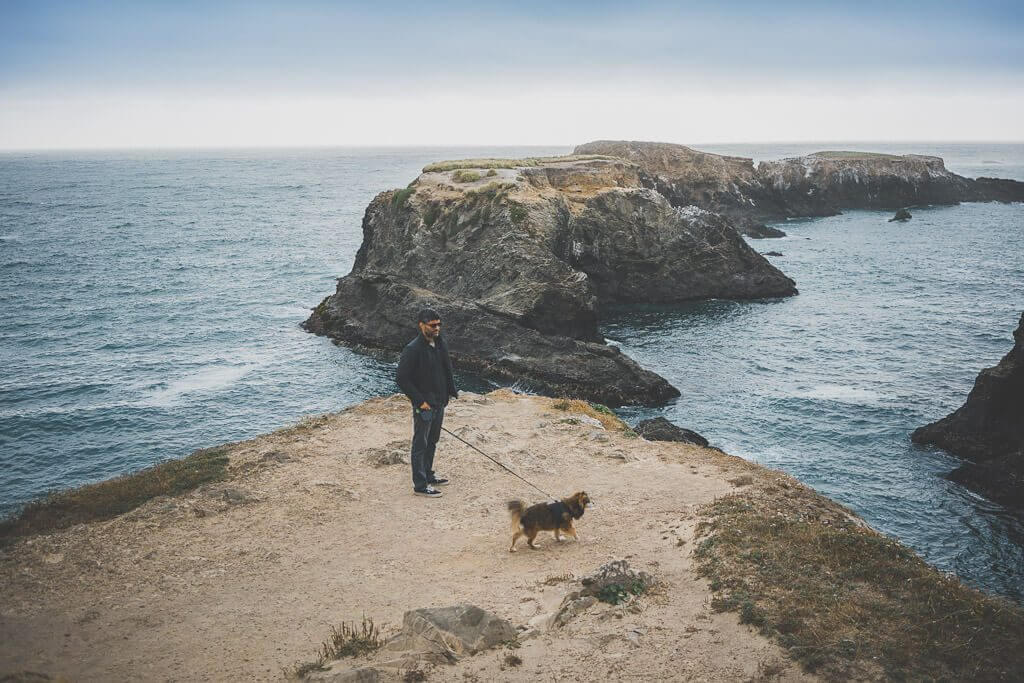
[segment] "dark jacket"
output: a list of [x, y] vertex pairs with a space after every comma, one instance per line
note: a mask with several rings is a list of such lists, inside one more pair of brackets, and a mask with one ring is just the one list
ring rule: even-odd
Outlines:
[[409, 398], [413, 406], [417, 408], [425, 401], [432, 407], [448, 405], [449, 397], [457, 398], [458, 394], [454, 382], [451, 363], [445, 341], [439, 334], [433, 348], [420, 333], [404, 347], [398, 366], [396, 381], [401, 389]]

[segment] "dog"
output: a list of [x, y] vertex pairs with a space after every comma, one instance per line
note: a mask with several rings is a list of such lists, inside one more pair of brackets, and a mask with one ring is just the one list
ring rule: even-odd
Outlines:
[[534, 544], [534, 539], [540, 531], [553, 531], [555, 540], [560, 542], [562, 532], [579, 542], [579, 537], [573, 524], [574, 520], [582, 517], [586, 508], [591, 501], [587, 493], [581, 491], [556, 503], [538, 503], [527, 508], [523, 501], [515, 500], [508, 502], [507, 506], [511, 515], [513, 536], [509, 552], [515, 552], [515, 545], [520, 536], [526, 536], [530, 549], [539, 549]]

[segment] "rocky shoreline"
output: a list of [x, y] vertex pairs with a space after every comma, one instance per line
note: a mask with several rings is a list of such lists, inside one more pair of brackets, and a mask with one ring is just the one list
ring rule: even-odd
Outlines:
[[548, 158], [464, 160], [431, 164], [405, 188], [380, 193], [369, 205], [363, 219], [363, 240], [352, 269], [311, 313], [302, 327], [360, 351], [386, 357], [395, 355], [415, 333], [412, 322], [418, 309], [429, 306], [442, 312], [455, 367], [550, 395], [577, 397], [610, 405], [660, 405], [680, 395], [676, 387], [604, 342], [598, 325], [603, 307], [613, 304], [674, 303], [710, 298], [759, 299], [796, 295], [796, 284], [745, 242], [740, 232], [760, 237], [774, 234], [764, 223], [789, 217], [832, 215], [845, 208], [889, 208], [923, 204], [989, 200], [1016, 201], [1024, 198], [1024, 182], [967, 179], [946, 170], [941, 158], [828, 151], [754, 166], [751, 159], [710, 154], [672, 144], [600, 141], [578, 146], [573, 156]]
[[1015, 344], [996, 366], [981, 370], [964, 405], [946, 417], [915, 430], [911, 438], [915, 443], [936, 445], [968, 461], [949, 474], [949, 478], [999, 503], [1024, 509], [1024, 312], [1013, 335]]

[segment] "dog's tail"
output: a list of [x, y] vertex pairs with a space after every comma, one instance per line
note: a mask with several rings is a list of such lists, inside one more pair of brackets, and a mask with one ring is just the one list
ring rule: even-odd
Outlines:
[[517, 526], [521, 523], [521, 519], [525, 511], [526, 507], [524, 502], [520, 500], [513, 500], [506, 503], [511, 516], [513, 527]]

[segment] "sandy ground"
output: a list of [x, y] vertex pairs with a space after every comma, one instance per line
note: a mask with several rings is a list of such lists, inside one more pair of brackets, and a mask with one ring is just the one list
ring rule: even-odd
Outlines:
[[581, 542], [540, 537], [540, 551], [507, 552], [510, 536], [506, 501], [514, 497], [537, 503], [543, 497], [448, 435], [442, 436], [434, 469], [453, 480], [439, 500], [413, 496], [408, 464], [379, 465], [376, 460], [407, 449], [412, 427], [408, 402], [399, 396], [368, 401], [343, 412], [230, 446], [233, 478], [178, 498], [161, 498], [116, 519], [25, 540], [0, 551], [0, 675], [31, 670], [78, 681], [136, 681], [281, 680], [283, 668], [312, 659], [333, 625], [365, 617], [398, 627], [406, 610], [470, 602], [521, 624], [556, 607], [575, 579], [616, 558], [659, 578], [662, 587], [627, 608], [598, 604], [564, 627], [525, 641], [515, 652], [523, 664], [506, 666], [507, 649], [498, 649], [427, 670], [428, 680], [745, 680], [806, 678], [779, 648], [730, 615], [711, 612], [708, 585], [693, 574], [694, 507], [737, 489], [729, 480], [759, 471], [741, 460], [695, 446], [649, 442], [590, 425], [558, 422], [571, 415], [553, 408], [551, 400], [499, 391], [483, 396], [467, 394], [450, 405], [444, 425], [559, 497], [585, 489], [596, 503], [577, 524]]

